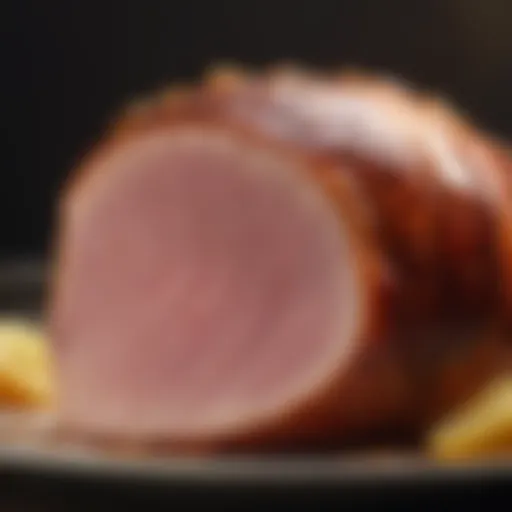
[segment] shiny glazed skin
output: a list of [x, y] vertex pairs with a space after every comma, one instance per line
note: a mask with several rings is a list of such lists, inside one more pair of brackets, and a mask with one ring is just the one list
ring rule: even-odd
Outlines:
[[[342, 376], [344, 395], [337, 392], [293, 418], [276, 423], [271, 429], [248, 436], [245, 442], [251, 446], [284, 443], [296, 425], [311, 425], [316, 438], [333, 439], [337, 430], [344, 432], [333, 413], [337, 406], [353, 411], [348, 431], [370, 432], [399, 425], [416, 429], [469, 396], [501, 363], [503, 351], [509, 351], [507, 344], [492, 345], [490, 372], [467, 371], [476, 362], [460, 363], [456, 371], [466, 368], [463, 385], [451, 376], [452, 360], [464, 361], [465, 354], [477, 344], [486, 352], [488, 325], [497, 323], [509, 290], [503, 277], [510, 275], [510, 260], [504, 256], [510, 231], [503, 189], [506, 152], [500, 152], [499, 164], [491, 146], [477, 130], [445, 106], [395, 82], [361, 76], [313, 76], [293, 70], [256, 75], [224, 72], [211, 75], [201, 84], [151, 96], [146, 102], [133, 105], [122, 119], [118, 119], [95, 152], [92, 159], [144, 132], [188, 124], [219, 127], [245, 134], [271, 147], [275, 144], [310, 161], [311, 175], [344, 217], [351, 216], [363, 267], [367, 275], [370, 303], [360, 344], [364, 355], [349, 376]], [[63, 200], [72, 201], [84, 193], [92, 165], [88, 159]], [[471, 156], [478, 148], [480, 160]]]
[[[501, 307], [506, 292], [499, 281], [507, 273], [506, 262], [500, 253], [504, 207], [503, 178], [503, 161], [498, 166], [489, 145], [471, 124], [446, 105], [401, 84], [385, 79], [354, 75], [332, 77], [310, 75], [293, 69], [263, 75], [225, 72], [213, 73], [200, 87], [178, 89], [150, 97], [146, 103], [138, 104], [115, 126], [114, 137], [172, 123], [195, 120], [207, 120], [219, 125], [236, 124], [242, 129], [277, 140], [339, 165], [343, 173], [350, 174], [368, 211], [367, 224], [379, 241], [381, 251], [401, 297], [397, 304], [402, 325], [428, 319], [431, 324], [437, 315], [445, 322], [455, 319], [457, 312], [465, 318], [470, 311], [479, 318], [486, 317]], [[479, 159], [471, 158], [479, 150]]]

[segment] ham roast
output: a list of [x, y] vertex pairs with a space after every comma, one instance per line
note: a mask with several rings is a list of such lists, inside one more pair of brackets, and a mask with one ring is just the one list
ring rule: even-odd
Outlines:
[[[507, 168], [511, 163], [505, 146], [482, 132], [450, 106], [395, 79], [359, 74], [323, 75], [284, 69], [256, 73], [223, 71], [210, 74], [199, 84], [171, 89], [130, 106], [74, 172], [63, 193], [58, 216], [55, 264], [48, 313], [59, 386], [58, 412], [62, 427], [91, 436], [206, 450], [341, 446], [356, 438], [394, 431], [416, 432], [448, 408], [463, 400], [500, 367], [508, 347], [501, 335], [510, 301], [510, 214]], [[489, 356], [485, 371], [476, 371], [472, 352]]]

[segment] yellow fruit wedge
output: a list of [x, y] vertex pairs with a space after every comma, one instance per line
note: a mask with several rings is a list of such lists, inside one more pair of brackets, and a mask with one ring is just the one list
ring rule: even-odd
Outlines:
[[460, 409], [443, 420], [432, 431], [427, 439], [427, 449], [429, 454], [437, 459], [446, 460], [455, 460], [476, 458], [512, 456], [512, 374], [494, 381]]
[[51, 401], [53, 390], [53, 385], [51, 367], [51, 359], [48, 344], [42, 331], [36, 325], [26, 320], [12, 319], [0, 319], [0, 406], [47, 406]]

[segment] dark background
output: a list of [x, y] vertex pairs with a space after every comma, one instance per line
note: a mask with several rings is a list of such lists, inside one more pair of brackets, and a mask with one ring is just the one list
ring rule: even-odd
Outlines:
[[227, 1], [129, 0], [125, 1], [47, 0], [3, 0], [0, 15], [2, 40], [1, 105], [7, 135], [2, 138], [0, 200], [1, 256], [43, 254], [48, 247], [53, 219], [56, 193], [72, 165], [95, 140], [104, 125], [120, 106], [134, 96], [170, 81], [196, 77], [212, 61], [227, 59], [256, 64], [292, 59], [319, 66], [360, 65], [399, 73], [425, 87], [432, 87], [449, 95], [489, 129], [504, 137], [512, 137], [512, 29], [512, 2], [508, 0], [361, 0], [265, 1], [237, 0]]

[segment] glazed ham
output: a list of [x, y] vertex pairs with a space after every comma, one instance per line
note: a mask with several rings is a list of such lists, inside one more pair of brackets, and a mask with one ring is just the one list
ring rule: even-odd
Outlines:
[[[54, 343], [60, 392], [59, 415], [64, 427], [98, 437], [216, 450], [297, 446], [337, 446], [361, 435], [401, 428], [412, 430], [464, 398], [486, 378], [481, 372], [454, 388], [446, 376], [445, 361], [476, 343], [486, 352], [486, 330], [502, 321], [507, 302], [509, 228], [505, 188], [508, 157], [501, 145], [489, 140], [453, 110], [394, 80], [364, 76], [318, 76], [289, 70], [269, 73], [215, 73], [200, 84], [154, 96], [129, 110], [73, 174], [59, 211], [56, 269], [49, 306], [49, 325]], [[497, 368], [506, 348], [493, 340], [491, 373]]]

